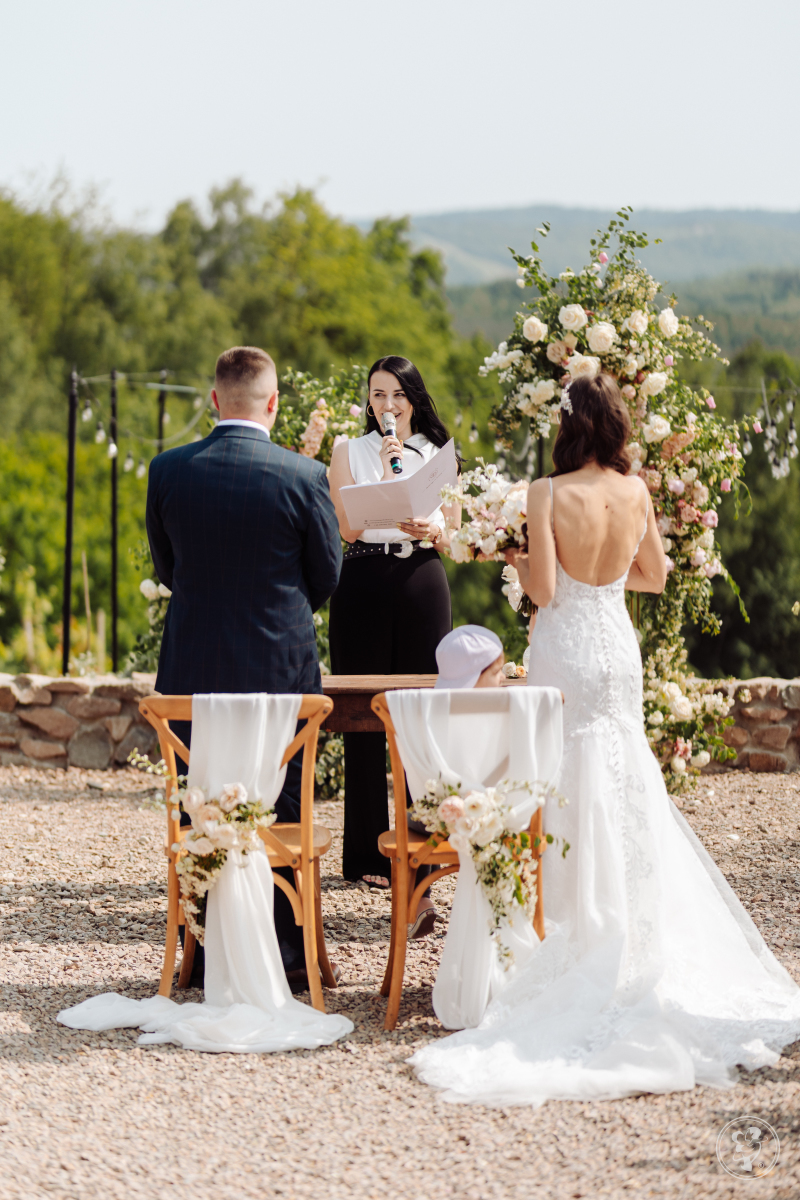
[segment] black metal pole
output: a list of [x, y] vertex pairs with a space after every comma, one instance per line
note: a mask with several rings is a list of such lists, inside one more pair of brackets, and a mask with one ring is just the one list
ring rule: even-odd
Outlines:
[[543, 476], [544, 446], [544, 439], [541, 435], [538, 439], [537, 454], [537, 478], [541, 478]]
[[[164, 426], [166, 398], [167, 394], [163, 387], [158, 394], [158, 443], [156, 453], [160, 454], [164, 447]], [[163, 369], [160, 373], [160, 380], [162, 384], [166, 382], [168, 374], [167, 369]]]
[[[111, 642], [112, 670], [116, 673], [118, 666], [118, 493], [117, 454], [111, 458], [111, 621], [112, 625]], [[110, 398], [111, 407], [110, 438], [112, 445], [117, 446], [117, 372], [112, 368]]]
[[65, 677], [69, 672], [70, 647], [72, 559], [73, 537], [75, 474], [75, 457], [78, 401], [78, 376], [75, 366], [70, 375], [68, 422], [68, 446], [66, 500], [66, 519], [62, 619], [62, 673]]

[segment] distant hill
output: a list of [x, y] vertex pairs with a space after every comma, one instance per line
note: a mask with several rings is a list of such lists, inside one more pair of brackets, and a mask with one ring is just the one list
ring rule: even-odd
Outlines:
[[[676, 289], [679, 299], [679, 311], [693, 316], [702, 315], [715, 323], [713, 338], [729, 356], [757, 337], [767, 348], [783, 350], [800, 359], [800, 269], [789, 270], [750, 270], [682, 283]], [[456, 328], [467, 337], [479, 331], [495, 344], [507, 336], [513, 325], [513, 318], [520, 305], [532, 297], [531, 290], [520, 291], [513, 281], [505, 280], [489, 284], [449, 288], [448, 295]]]
[[[577, 209], [542, 203], [531, 207], [415, 216], [410, 224], [413, 242], [438, 248], [446, 261], [448, 287], [487, 283], [512, 277], [516, 272], [507, 247], [528, 254], [532, 237], [539, 242], [546, 270], [556, 274], [567, 266], [577, 268], [585, 264], [591, 236], [614, 215], [610, 210]], [[660, 281], [674, 283], [726, 274], [751, 268], [800, 268], [800, 213], [734, 210], [703, 210], [680, 212], [644, 209], [633, 213], [631, 226], [664, 243], [642, 251], [642, 260]], [[552, 223], [549, 238], [541, 240], [535, 232], [543, 220]]]

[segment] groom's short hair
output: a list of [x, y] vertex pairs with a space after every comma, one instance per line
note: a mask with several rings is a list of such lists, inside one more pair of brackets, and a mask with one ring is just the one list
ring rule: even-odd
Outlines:
[[233, 392], [244, 389], [268, 368], [278, 374], [272, 356], [258, 347], [232, 347], [222, 353], [217, 360], [215, 371], [215, 383], [217, 388], [227, 392]]

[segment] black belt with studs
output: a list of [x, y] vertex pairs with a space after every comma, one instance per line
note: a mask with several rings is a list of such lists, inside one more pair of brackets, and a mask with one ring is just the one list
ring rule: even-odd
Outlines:
[[[359, 540], [348, 545], [343, 554], [343, 561], [366, 556], [389, 554], [407, 558], [411, 553], [421, 548], [421, 542], [417, 540], [408, 540], [392, 543], [364, 542]], [[412, 547], [410, 551], [406, 550], [408, 546]]]

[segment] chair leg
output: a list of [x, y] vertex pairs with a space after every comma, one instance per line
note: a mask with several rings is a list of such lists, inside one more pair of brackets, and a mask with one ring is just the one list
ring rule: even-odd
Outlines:
[[397, 916], [395, 926], [395, 946], [393, 966], [384, 1029], [390, 1031], [396, 1027], [402, 993], [408, 936], [407, 912], [410, 871], [406, 864], [400, 864], [396, 873], [396, 900], [393, 892], [393, 911], [396, 907]]
[[184, 989], [190, 987], [195, 955], [196, 940], [195, 936], [187, 924], [185, 928], [183, 955], [178, 981], [178, 989]]
[[325, 940], [321, 904], [320, 860], [317, 856], [314, 860], [314, 881], [315, 901], [314, 906], [318, 959], [324, 985], [330, 988], [337, 988], [337, 982], [329, 959]]
[[380, 990], [380, 994], [385, 997], [389, 994], [396, 947], [396, 931], [397, 915], [396, 894], [397, 890], [396, 885], [397, 874], [395, 860], [391, 859], [391, 888], [392, 900], [390, 941], [388, 957], [384, 978]]
[[171, 995], [177, 950], [179, 915], [179, 883], [174, 864], [170, 859], [168, 870], [168, 892], [167, 925], [164, 958], [158, 994], [167, 997]]
[[309, 863], [309, 870], [302, 872], [295, 870], [295, 878], [298, 882], [303, 905], [303, 937], [306, 967], [312, 1004], [315, 1009], [322, 1012], [326, 1011], [323, 997], [317, 947], [313, 869]]

